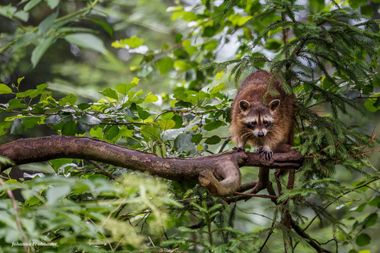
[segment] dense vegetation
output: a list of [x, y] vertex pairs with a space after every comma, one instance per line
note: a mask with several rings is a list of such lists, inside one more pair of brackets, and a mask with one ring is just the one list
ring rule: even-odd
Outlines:
[[[376, 237], [379, 232], [378, 211], [380, 207], [379, 174], [380, 159], [377, 133], [380, 99], [378, 0], [317, 0], [299, 1], [293, 0], [183, 1], [155, 0], [113, 1], [7, 0], [0, 4], [0, 132], [2, 144], [17, 138], [53, 135], [87, 136], [165, 157], [192, 157], [218, 153], [234, 148], [229, 138], [230, 105], [240, 80], [255, 69], [271, 70], [283, 82], [286, 90], [298, 98], [294, 147], [305, 156], [304, 166], [297, 171], [294, 189], [287, 189], [287, 176], [283, 177], [274, 189], [283, 188], [276, 203], [264, 198], [254, 198], [227, 204], [223, 198], [213, 196], [194, 182], [178, 182], [165, 180], [122, 168], [87, 160], [71, 159], [57, 159], [44, 163], [22, 165], [5, 171], [0, 178], [0, 243], [4, 252], [34, 251], [71, 252], [133, 251], [140, 252], [315, 252], [310, 241], [331, 252], [376, 252], [380, 250]], [[285, 208], [305, 234], [296, 233], [283, 224], [281, 217]], [[257, 176], [257, 168], [242, 168], [243, 183], [252, 182]], [[3, 156], [0, 163], [11, 162]]]

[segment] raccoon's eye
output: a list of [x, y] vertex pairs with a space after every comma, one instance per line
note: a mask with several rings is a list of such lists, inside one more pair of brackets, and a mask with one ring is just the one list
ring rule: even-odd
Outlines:
[[250, 129], [256, 128], [254, 127], [258, 124], [257, 123], [256, 121], [252, 122], [249, 122], [246, 124], [248, 128], [252, 128]]
[[270, 122], [266, 120], [263, 121], [264, 126], [268, 127], [271, 126], [271, 122]]

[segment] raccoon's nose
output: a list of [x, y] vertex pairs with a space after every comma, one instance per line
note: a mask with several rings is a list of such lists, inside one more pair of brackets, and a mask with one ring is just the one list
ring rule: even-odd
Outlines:
[[259, 131], [257, 135], [259, 136], [257, 137], [264, 137], [264, 132], [263, 131]]

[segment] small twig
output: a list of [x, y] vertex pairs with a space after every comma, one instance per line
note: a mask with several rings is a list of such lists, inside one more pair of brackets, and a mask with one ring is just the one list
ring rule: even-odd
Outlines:
[[113, 180], [114, 180], [118, 177], [116, 177], [110, 173], [102, 166], [96, 162], [91, 160], [88, 160], [88, 164], [89, 163], [95, 166], [98, 170], [97, 172], [96, 170], [96, 173], [104, 175]]
[[257, 183], [258, 182], [250, 182], [248, 183], [242, 184], [238, 190], [237, 192], [244, 192], [248, 190], [253, 189]]
[[230, 142], [231, 138], [229, 137], [228, 139], [227, 137], [221, 146], [218, 153], [220, 153], [224, 151], [224, 149], [229, 142]]
[[273, 233], [275, 224], [277, 219], [277, 217], [278, 209], [276, 209], [273, 217], [271, 227], [269, 232], [265, 240], [264, 239], [264, 243], [261, 246], [258, 252], [259, 253], [261, 253], [265, 246], [268, 241]]
[[341, 8], [338, 3], [334, 0], [331, 0], [331, 1], [339, 10]]
[[[347, 191], [343, 193], [334, 200], [330, 202], [323, 207], [323, 209], [326, 209], [331, 205], [346, 195], [359, 189], [365, 187], [370, 184], [374, 182], [375, 181], [379, 180], [380, 178], [375, 178], [364, 184]], [[312, 224], [316, 219], [318, 216], [319, 215], [315, 215], [305, 228], [304, 227], [303, 231], [306, 231]]]
[[[10, 199], [12, 203], [13, 208], [15, 212], [15, 215], [16, 225], [22, 239], [23, 243], [24, 250], [28, 253], [31, 252], [31, 249], [29, 244], [29, 240], [27, 236], [23, 230], [21, 220], [19, 215], [19, 211], [18, 204], [11, 190], [7, 189], [6, 192]], [[1, 186], [5, 186], [5, 182], [0, 178], [0, 184]]]
[[[228, 219], [228, 226], [231, 228], [235, 227], [234, 226], [234, 221], [236, 214], [237, 205], [238, 204], [234, 203], [229, 214]], [[224, 239], [225, 243], [229, 243], [228, 242], [231, 232], [229, 231], [228, 230]]]
[[258, 194], [245, 193], [237, 192], [233, 193], [236, 195], [238, 195], [252, 197], [267, 198], [276, 200], [277, 198], [278, 197], [274, 195]]
[[312, 238], [300, 227], [292, 220], [291, 221], [291, 226], [296, 233], [300, 236], [305, 239], [308, 244], [318, 252], [323, 253], [331, 253], [331, 252], [321, 247], [321, 244], [316, 240]]

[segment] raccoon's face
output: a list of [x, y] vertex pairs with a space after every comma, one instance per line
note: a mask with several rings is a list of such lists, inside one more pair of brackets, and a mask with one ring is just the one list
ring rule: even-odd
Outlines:
[[268, 106], [260, 104], [252, 104], [245, 100], [242, 100], [238, 103], [241, 111], [241, 120], [245, 127], [247, 131], [251, 131], [254, 137], [262, 137], [266, 136], [273, 126], [274, 121], [273, 114], [280, 104], [280, 99], [275, 99], [270, 102]]

